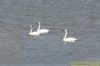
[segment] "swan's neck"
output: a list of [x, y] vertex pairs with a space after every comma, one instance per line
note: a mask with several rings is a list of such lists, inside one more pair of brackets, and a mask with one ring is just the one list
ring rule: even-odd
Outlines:
[[67, 37], [67, 33], [66, 31], [63, 39], [66, 39]]
[[33, 28], [31, 26], [30, 29], [31, 27], [30, 33], [32, 33]]
[[40, 23], [38, 23], [39, 25], [37, 31], [41, 30], [40, 29]]

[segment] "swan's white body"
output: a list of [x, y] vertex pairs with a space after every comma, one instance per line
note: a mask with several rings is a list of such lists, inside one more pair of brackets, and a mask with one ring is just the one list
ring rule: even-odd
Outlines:
[[31, 30], [30, 31], [29, 35], [34, 35], [39, 36], [40, 34], [40, 33], [36, 31], [36, 32], [31, 31], [33, 30], [32, 25], [30, 25]]
[[40, 29], [40, 22], [38, 22], [39, 26], [37, 32], [41, 33], [42, 34], [47, 33], [51, 30], [45, 29]]
[[48, 33], [50, 31], [46, 29], [42, 29], [38, 31], [40, 32], [38, 33], [45, 34], [43, 33]]
[[64, 29], [65, 33], [65, 35], [63, 39], [63, 41], [68, 42], [75, 42], [77, 39], [73, 37], [67, 37], [67, 29]]
[[74, 42], [78, 39], [71, 37], [67, 37], [69, 38], [63, 39], [63, 41], [70, 42]]

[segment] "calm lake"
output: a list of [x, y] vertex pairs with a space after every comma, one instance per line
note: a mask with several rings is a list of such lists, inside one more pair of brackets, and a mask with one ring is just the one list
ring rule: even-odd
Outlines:
[[[100, 0], [0, 0], [0, 66], [69, 66], [69, 62], [76, 61], [100, 61]], [[37, 21], [41, 22], [41, 28], [45, 28], [50, 30], [51, 31], [47, 34], [45, 34], [38, 36], [31, 36], [29, 35], [30, 29], [30, 24], [33, 25], [33, 31], [36, 31], [38, 27]], [[66, 43], [61, 40], [63, 39], [65, 32], [62, 30], [64, 29], [68, 29], [68, 36], [70, 37], [74, 37], [78, 39], [79, 40], [74, 43]]]

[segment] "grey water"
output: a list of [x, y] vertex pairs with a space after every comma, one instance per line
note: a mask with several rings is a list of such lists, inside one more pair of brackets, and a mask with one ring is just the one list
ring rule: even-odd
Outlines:
[[[0, 0], [0, 66], [68, 66], [70, 62], [75, 61], [100, 61], [100, 0]], [[32, 24], [33, 26], [33, 31], [36, 31], [38, 27], [37, 22], [40, 21], [41, 23], [41, 28], [45, 28], [51, 30], [48, 34], [44, 34], [39, 36], [31, 36], [28, 34], [30, 30], [30, 29], [29, 25]], [[62, 41], [64, 34], [63, 28], [64, 29], [68, 29], [68, 36], [74, 37], [78, 39], [79, 40], [74, 43], [66, 43]]]

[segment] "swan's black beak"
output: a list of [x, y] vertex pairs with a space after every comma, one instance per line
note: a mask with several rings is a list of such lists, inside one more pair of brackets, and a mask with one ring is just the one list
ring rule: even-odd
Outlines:
[[62, 31], [64, 31], [63, 29]]
[[66, 31], [64, 29], [61, 31]]
[[37, 24], [40, 24], [40, 22], [37, 22]]
[[67, 29], [64, 29], [62, 30], [67, 32]]

